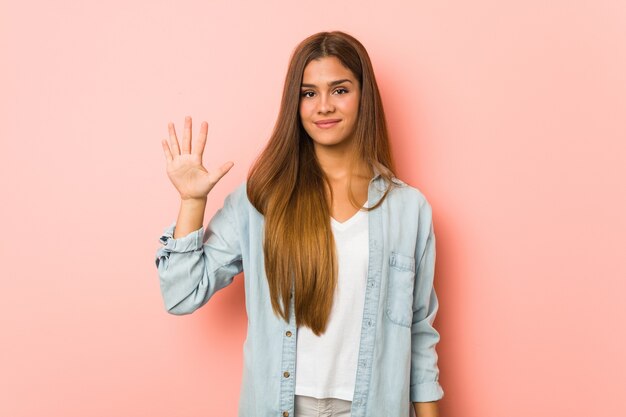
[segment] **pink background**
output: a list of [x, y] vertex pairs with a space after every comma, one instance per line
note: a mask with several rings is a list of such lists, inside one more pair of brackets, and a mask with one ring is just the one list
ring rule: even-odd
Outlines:
[[626, 164], [626, 6], [620, 1], [571, 2], [567, 1], [320, 1], [303, 5], [293, 1], [56, 1], [6, 2], [0, 4], [0, 104], [2, 224], [0, 416], [138, 416], [236, 416], [246, 322], [241, 276], [193, 315], [180, 317], [164, 312], [154, 259], [161, 231], [178, 215], [178, 195], [166, 176], [161, 141], [171, 120], [181, 130], [185, 114], [194, 117], [194, 135], [203, 119], [209, 122], [206, 166], [234, 160], [236, 165], [212, 192], [205, 222], [245, 174], [256, 153], [263, 147], [274, 124], [289, 55], [300, 39], [322, 30], [342, 29], [358, 37], [370, 52], [387, 111], [399, 177], [423, 190], [433, 206], [438, 243], [436, 287], [441, 303], [436, 324], [442, 338], [438, 349], [444, 398], [440, 404], [443, 417], [626, 416], [625, 306]]

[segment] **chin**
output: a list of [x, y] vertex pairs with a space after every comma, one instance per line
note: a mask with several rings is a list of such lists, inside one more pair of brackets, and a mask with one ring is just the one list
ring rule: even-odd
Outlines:
[[321, 146], [329, 147], [334, 146], [340, 145], [345, 141], [339, 140], [335, 141], [327, 140], [329, 141], [318, 140], [314, 140], [314, 144]]

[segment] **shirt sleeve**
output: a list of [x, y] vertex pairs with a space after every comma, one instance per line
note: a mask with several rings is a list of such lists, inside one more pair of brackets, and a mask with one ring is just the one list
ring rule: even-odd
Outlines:
[[160, 282], [160, 288], [166, 311], [176, 315], [190, 314], [207, 303], [214, 293], [230, 284], [235, 276], [243, 271], [240, 241], [237, 233], [231, 195], [226, 197], [223, 207], [219, 209], [211, 219], [206, 229], [206, 239], [203, 243], [205, 232], [204, 226], [182, 237], [174, 239], [175, 222], [166, 228], [159, 240], [162, 245], [157, 251], [155, 260]]
[[412, 352], [410, 381], [410, 402], [422, 402], [437, 401], [443, 397], [444, 393], [439, 381], [438, 356], [436, 350], [436, 345], [440, 339], [440, 335], [433, 325], [438, 309], [438, 301], [434, 286], [434, 272], [436, 252], [435, 236], [432, 221], [432, 211], [429, 204], [425, 203], [420, 214], [420, 230], [429, 230], [425, 243], [418, 244], [416, 248], [416, 258], [419, 262], [416, 272], [416, 279], [414, 291], [413, 316], [411, 331], [412, 335]]

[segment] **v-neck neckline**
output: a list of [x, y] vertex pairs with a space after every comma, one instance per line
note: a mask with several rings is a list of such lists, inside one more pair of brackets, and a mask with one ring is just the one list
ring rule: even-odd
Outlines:
[[356, 213], [349, 218], [342, 222], [340, 222], [331, 216], [331, 225], [339, 230], [345, 230], [358, 220], [361, 217], [368, 212], [362, 209], [367, 207], [367, 201]]

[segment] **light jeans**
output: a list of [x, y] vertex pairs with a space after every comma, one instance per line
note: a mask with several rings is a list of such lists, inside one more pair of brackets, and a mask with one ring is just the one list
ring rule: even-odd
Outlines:
[[295, 395], [295, 417], [350, 417], [352, 403], [350, 401], [334, 398], [326, 398], [320, 399], [312, 397], [299, 395]]

